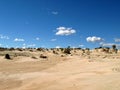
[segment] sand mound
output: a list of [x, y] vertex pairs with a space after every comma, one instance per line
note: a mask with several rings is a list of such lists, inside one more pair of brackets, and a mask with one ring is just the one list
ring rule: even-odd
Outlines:
[[[0, 90], [118, 90], [120, 89], [119, 84], [120, 86], [120, 78], [119, 80], [120, 72], [120, 64], [119, 55], [115, 55], [117, 56], [110, 54], [111, 55], [105, 54], [98, 56], [99, 55], [94, 53], [94, 54], [90, 56], [82, 56], [77, 54], [71, 55], [64, 55], [64, 57], [61, 57], [61, 55], [55, 55], [50, 53], [46, 54], [44, 54], [48, 56], [48, 60], [46, 60], [39, 58], [40, 53], [37, 52], [32, 55], [38, 58], [36, 59], [30, 57], [32, 56], [19, 56], [15, 57], [11, 60], [7, 60], [2, 56], [0, 56], [0, 82]], [[105, 58], [103, 57], [106, 56]]]

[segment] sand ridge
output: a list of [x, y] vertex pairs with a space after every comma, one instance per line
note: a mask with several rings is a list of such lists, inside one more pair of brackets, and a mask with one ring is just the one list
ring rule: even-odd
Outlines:
[[[15, 57], [13, 56], [12, 60], [7, 60], [3, 57], [5, 56], [0, 56], [0, 82], [0, 90], [68, 90], [115, 90], [119, 90], [120, 80], [119, 78], [120, 74], [120, 68], [119, 53], [117, 54], [104, 54], [100, 55], [96, 53], [92, 53], [91, 55], [80, 55], [78, 50], [78, 52], [74, 53], [70, 55], [63, 55], [61, 58], [62, 53], [60, 54], [54, 54], [50, 52], [42, 52], [42, 55], [43, 54], [48, 56], [48, 59], [43, 59], [38, 57], [41, 53], [41, 52], [25, 52], [27, 56], [22, 56], [22, 55]], [[35, 57], [37, 58], [33, 58], [33, 56]], [[20, 52], [15, 52], [18, 53]]]

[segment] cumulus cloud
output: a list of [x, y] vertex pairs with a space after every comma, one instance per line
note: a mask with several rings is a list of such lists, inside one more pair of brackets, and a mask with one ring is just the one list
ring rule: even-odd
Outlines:
[[114, 38], [115, 42], [120, 42], [120, 38], [115, 38], [115, 40]]
[[60, 46], [56, 46], [56, 48], [60, 48]]
[[71, 48], [75, 49], [77, 47], [73, 46]]
[[104, 40], [100, 37], [92, 36], [93, 37], [88, 37], [86, 38], [87, 42], [100, 42]]
[[22, 46], [22, 48], [31, 48], [36, 46], [36, 44], [25, 44], [25, 42]]
[[31, 45], [27, 45], [27, 47], [35, 47], [37, 45], [35, 44], [29, 44]]
[[112, 43], [105, 43], [101, 42], [100, 45], [104, 47], [113, 47], [111, 46], [116, 45], [118, 47], [120, 47], [120, 44]]
[[25, 49], [27, 47], [23, 46], [22, 48]]
[[58, 27], [57, 30], [56, 35], [70, 35], [76, 33], [76, 30], [72, 29], [73, 28], [62, 27]]
[[115, 43], [105, 43], [101, 42], [100, 45], [104, 47], [112, 47], [110, 46], [115, 45]]
[[79, 47], [84, 47], [84, 45], [82, 44], [80, 44]]
[[41, 39], [38, 37], [35, 39], [38, 41]]
[[52, 42], [56, 41], [58, 39], [51, 39]]
[[14, 41], [17, 42], [24, 42], [26, 40], [19, 38], [15, 38]]
[[0, 39], [9, 39], [9, 37], [8, 36], [0, 35]]
[[23, 45], [24, 46], [26, 46], [25, 42]]
[[58, 12], [56, 11], [52, 11], [52, 14], [57, 15], [58, 15]]

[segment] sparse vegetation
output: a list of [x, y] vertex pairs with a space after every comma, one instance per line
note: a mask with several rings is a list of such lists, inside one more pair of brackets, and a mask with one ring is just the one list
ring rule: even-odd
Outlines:
[[[120, 57], [119, 53], [115, 54], [111, 53], [112, 54], [108, 53], [109, 50], [113, 50], [113, 48], [101, 47], [103, 48], [96, 48], [97, 52], [88, 48], [82, 49], [75, 48], [73, 49], [69, 47], [65, 48], [62, 48], [58, 50], [59, 49], [54, 48], [47, 50], [49, 49], [37, 49], [39, 50], [32, 48], [21, 49], [23, 48], [16, 49], [16, 47], [13, 51], [13, 48], [9, 49], [7, 49], [4, 51], [0, 51], [0, 56], [1, 62], [0, 60], [1, 66], [1, 72], [10, 72], [10, 76], [12, 72], [13, 73], [14, 73], [13, 77], [14, 75], [16, 78], [15, 74], [21, 73], [20, 75], [23, 73], [21, 72], [27, 73], [26, 79], [30, 72], [31, 77], [33, 74], [33, 72], [37, 72], [36, 74], [38, 73], [38, 77], [40, 77], [39, 74], [40, 76], [39, 71], [41, 74], [41, 70], [42, 71], [44, 78], [49, 77], [52, 72], [53, 74], [55, 71], [55, 76], [57, 72], [64, 74], [62, 73], [64, 70], [65, 74], [66, 74], [66, 71], [69, 71], [69, 74], [67, 72], [68, 76], [70, 74], [71, 77], [71, 72], [77, 74], [81, 75], [85, 75], [87, 73], [85, 72], [93, 73], [94, 77], [96, 74], [99, 75], [104, 76], [104, 74], [113, 73], [118, 73], [120, 72], [119, 65], [119, 61]], [[46, 73], [47, 69], [50, 73], [48, 76], [46, 76], [49, 73]], [[79, 72], [83, 72], [85, 74], [79, 74]], [[95, 70], [88, 69], [92, 67]], [[44, 75], [44, 71], [45, 72], [45, 77]], [[85, 69], [81, 69], [84, 68], [85, 67]], [[6, 76], [6, 75], [4, 76], [5, 78]], [[64, 76], [68, 77], [66, 75]], [[101, 67], [100, 69], [98, 68]], [[75, 70], [78, 69], [80, 70]], [[3, 90], [5, 89], [0, 89]], [[115, 47], [114, 49], [116, 49]], [[21, 51], [22, 49], [22, 53]], [[6, 53], [6, 57], [5, 55]], [[64, 63], [65, 61], [65, 65]], [[103, 68], [102, 66], [103, 64]], [[61, 67], [62, 65], [62, 69]], [[74, 66], [74, 70], [73, 68]], [[9, 79], [5, 79], [7, 80]], [[40, 80], [42, 80], [41, 78]], [[47, 83], [46, 81], [45, 83]], [[85, 62], [85, 65], [84, 64]], [[107, 64], [108, 63], [110, 64]], [[30, 69], [27, 69], [28, 68]], [[85, 70], [87, 71], [84, 71]], [[32, 72], [32, 75], [31, 74]], [[119, 78], [119, 75], [118, 76]]]
[[30, 58], [37, 59], [37, 57], [33, 56]]
[[5, 54], [5, 59], [11, 59], [9, 54]]
[[44, 48], [37, 48], [37, 51], [40, 51], [44, 52]]
[[54, 50], [53, 49], [53, 54], [58, 54], [58, 52]]
[[111, 52], [117, 53], [118, 49], [117, 50], [116, 45], [112, 45], [112, 47], [113, 51]]
[[112, 45], [112, 49], [116, 50], [114, 49], [116, 49], [116, 45]]
[[68, 47], [64, 49], [64, 53], [67, 54], [72, 54], [70, 52], [71, 50], [69, 45]]
[[47, 58], [48, 58], [48, 57], [42, 54], [41, 53], [40, 58], [45, 58], [43, 59]]

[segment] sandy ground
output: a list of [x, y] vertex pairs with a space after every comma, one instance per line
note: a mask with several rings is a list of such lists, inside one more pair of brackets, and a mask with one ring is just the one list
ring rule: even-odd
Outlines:
[[[63, 57], [62, 57], [59, 55], [49, 54], [47, 53], [48, 59], [42, 59], [37, 56], [41, 53], [34, 53], [34, 52], [28, 56], [19, 56], [15, 57], [11, 60], [7, 60], [3, 57], [5, 56], [0, 56], [0, 90], [120, 90], [120, 58], [119, 54], [117, 55], [105, 55], [104, 57], [104, 54], [100, 56], [95, 54], [95, 55], [90, 56], [93, 58], [88, 57], [84, 57], [76, 54], [77, 55], [67, 55]], [[36, 58], [37, 59], [32, 58], [34, 55]]]

